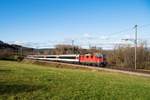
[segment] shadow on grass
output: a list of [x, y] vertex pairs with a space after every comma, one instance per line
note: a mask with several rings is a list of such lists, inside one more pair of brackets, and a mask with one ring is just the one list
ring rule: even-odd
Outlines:
[[23, 84], [12, 84], [10, 83], [8, 84], [4, 82], [1, 82], [0, 85], [0, 95], [11, 95], [12, 93], [12, 95], [24, 92], [31, 92], [36, 91], [44, 87], [42, 86], [37, 85]]
[[7, 73], [12, 71], [13, 70], [1, 69], [0, 68], [0, 73]]

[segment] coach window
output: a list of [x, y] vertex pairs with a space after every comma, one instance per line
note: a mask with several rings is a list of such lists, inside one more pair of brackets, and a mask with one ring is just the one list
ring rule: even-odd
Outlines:
[[89, 58], [89, 56], [86, 56], [86, 58]]

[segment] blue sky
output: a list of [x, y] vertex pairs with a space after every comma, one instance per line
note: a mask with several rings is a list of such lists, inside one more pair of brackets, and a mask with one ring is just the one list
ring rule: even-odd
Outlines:
[[[49, 47], [54, 45], [58, 43], [71, 43], [71, 40], [75, 40], [75, 44], [82, 46], [88, 46], [89, 44], [102, 46], [103, 44], [107, 48], [108, 43], [120, 43], [122, 38], [133, 38], [134, 34], [134, 30], [131, 30], [119, 33], [115, 33], [125, 29], [132, 28], [136, 23], [140, 26], [150, 24], [150, 0], [0, 0], [0, 40], [11, 43], [18, 43], [22, 44], [26, 46], [43, 47]], [[148, 40], [150, 39], [150, 27], [143, 27], [138, 30], [139, 39]]]

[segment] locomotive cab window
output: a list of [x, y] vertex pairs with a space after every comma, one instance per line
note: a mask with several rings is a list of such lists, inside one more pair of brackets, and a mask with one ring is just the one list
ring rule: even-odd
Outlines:
[[97, 54], [96, 57], [99, 58], [103, 58], [103, 55], [101, 54]]

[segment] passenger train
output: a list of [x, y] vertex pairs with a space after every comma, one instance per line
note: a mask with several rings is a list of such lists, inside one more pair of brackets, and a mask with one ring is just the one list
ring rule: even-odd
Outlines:
[[79, 54], [70, 54], [68, 55], [28, 55], [27, 57], [28, 59], [43, 60], [50, 61], [63, 62], [70, 63], [79, 64], [90, 65], [101, 66], [103, 67], [107, 65], [107, 63], [106, 56], [103, 54], [92, 54], [94, 55], [90, 54], [81, 55]]

